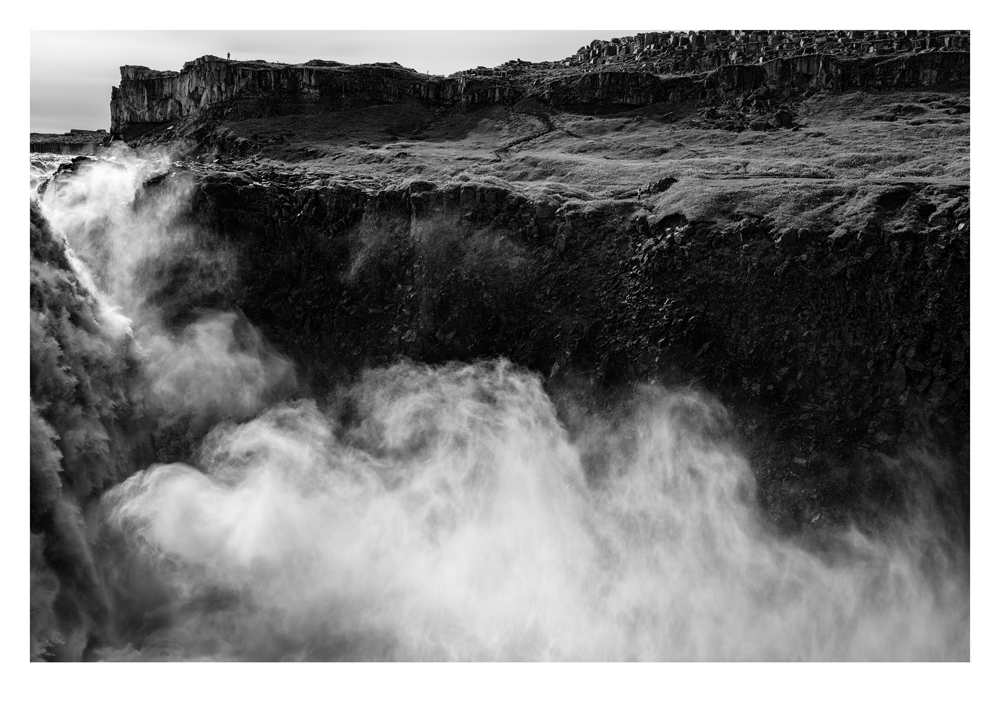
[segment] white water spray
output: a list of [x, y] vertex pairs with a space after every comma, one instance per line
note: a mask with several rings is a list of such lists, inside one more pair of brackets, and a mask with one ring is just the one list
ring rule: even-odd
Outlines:
[[[131, 195], [156, 167], [129, 162], [85, 170], [44, 200], [46, 213], [97, 271], [124, 311], [141, 318], [151, 387], [165, 414], [202, 411], [219, 424], [205, 437], [194, 464], [154, 465], [107, 492], [101, 504], [103, 559], [136, 568], [108, 572], [110, 591], [139, 598], [148, 627], [129, 644], [101, 652], [108, 659], [673, 660], [810, 659], [830, 660], [967, 659], [969, 655], [968, 574], [949, 572], [948, 545], [931, 517], [913, 516], [876, 537], [851, 527], [836, 535], [823, 555], [777, 536], [759, 516], [750, 466], [726, 438], [726, 411], [705, 396], [652, 389], [635, 401], [627, 428], [569, 437], [538, 377], [503, 361], [436, 368], [407, 364], [371, 371], [325, 406], [306, 400], [266, 407], [268, 392], [289, 375], [287, 363], [269, 353], [257, 332], [244, 348], [234, 344], [232, 317], [211, 313], [178, 338], [159, 328], [135, 269], [194, 236], [170, 227], [175, 209], [189, 193], [183, 183], [154, 208], [135, 210]], [[580, 449], [606, 445], [600, 481], [587, 480]]]

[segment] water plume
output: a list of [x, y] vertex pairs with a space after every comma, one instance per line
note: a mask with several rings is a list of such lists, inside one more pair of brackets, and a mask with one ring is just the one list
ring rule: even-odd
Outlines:
[[[83, 518], [96, 495], [152, 460], [151, 432], [159, 430], [161, 452], [183, 452], [220, 419], [247, 419], [295, 384], [291, 364], [272, 350], [245, 318], [234, 312], [208, 312], [176, 333], [170, 329], [164, 298], [157, 295], [155, 272], [178, 260], [223, 261], [198, 247], [196, 231], [177, 222], [177, 211], [189, 194], [189, 183], [183, 178], [142, 199], [142, 185], [167, 166], [120, 150], [103, 159], [34, 160], [32, 177], [44, 186], [31, 203], [31, 279], [32, 523], [32, 658], [80, 659], [102, 636], [109, 612], [86, 535], [89, 528]], [[189, 286], [175, 297], [182, 300], [190, 296]], [[202, 285], [217, 288], [220, 280], [209, 280]], [[189, 309], [185, 300], [177, 308]]]
[[161, 430], [174, 426], [183, 437], [180, 452], [221, 419], [246, 419], [296, 387], [292, 364], [271, 348], [256, 329], [239, 311], [206, 309], [201, 304], [223, 298], [236, 273], [236, 259], [225, 244], [208, 238], [185, 217], [195, 182], [189, 173], [173, 169], [165, 154], [140, 155], [121, 145], [102, 158], [79, 161], [68, 173], [57, 172], [46, 185], [40, 199], [41, 208], [56, 231], [66, 237], [68, 259], [78, 279], [98, 299], [102, 325], [120, 336], [134, 337], [143, 353], [149, 400]]
[[104, 158], [80, 161], [69, 173], [57, 172], [46, 185], [39, 204], [55, 230], [65, 235], [78, 264], [77, 273], [92, 286], [106, 308], [121, 307], [121, 312], [139, 326], [151, 324], [174, 325], [174, 318], [228, 287], [236, 265], [233, 254], [221, 242], [209, 242], [194, 225], [184, 222], [184, 212], [195, 184], [192, 175], [172, 169], [165, 155], [138, 155], [121, 146]]
[[824, 555], [769, 532], [755, 507], [751, 469], [726, 440], [726, 413], [715, 401], [689, 393], [658, 392], [636, 406], [630, 440], [619, 440], [604, 482], [588, 484], [577, 446], [563, 428], [537, 377], [500, 362], [430, 368], [406, 364], [370, 373], [325, 413], [312, 401], [281, 405], [244, 424], [219, 426], [204, 440], [197, 468], [179, 464], [153, 466], [105, 495], [106, 529], [153, 574], [173, 612], [160, 631], [108, 657], [148, 658], [568, 660], [939, 659], [968, 658], [968, 606], [962, 574], [921, 564], [932, 537], [909, 533], [876, 537], [852, 527], [833, 537]]
[[165, 421], [175, 420], [181, 416], [194, 416], [198, 421], [215, 422], [228, 417], [247, 418], [262, 410], [268, 402], [294, 387], [295, 374], [291, 363], [268, 346], [257, 329], [233, 312], [207, 312], [176, 336], [163, 334], [146, 336], [147, 371], [151, 380], [151, 396]]
[[[902, 509], [877, 524], [843, 523], [804, 538], [782, 536], [761, 516], [752, 468], [738, 448], [727, 410], [707, 394], [650, 387], [634, 392], [615, 422], [576, 406], [558, 411], [538, 376], [502, 360], [431, 367], [406, 362], [369, 371], [321, 400], [293, 399], [295, 370], [238, 311], [212, 311], [202, 304], [232, 283], [234, 258], [182, 217], [193, 182], [158, 163], [122, 154], [81, 166], [46, 187], [41, 206], [72, 248], [60, 268], [79, 272], [63, 289], [88, 302], [85, 326], [100, 333], [93, 341], [58, 316], [33, 319], [33, 357], [46, 362], [32, 411], [33, 477], [65, 544], [85, 557], [79, 579], [106, 619], [94, 658], [129, 660], [747, 660], [928, 660], [969, 658], [968, 553], [946, 533], [933, 498], [940, 477], [950, 477], [930, 454], [884, 463], [892, 472], [908, 473]], [[61, 501], [58, 468], [74, 438], [69, 422], [56, 449], [51, 399], [74, 398], [59, 358], [64, 348], [81, 351], [80, 370], [133, 339], [142, 361], [122, 372], [142, 371], [142, 402], [156, 414], [160, 460], [126, 478], [83, 512]], [[44, 654], [60, 588], [40, 549], [47, 526], [32, 526], [33, 656]], [[482, 237], [464, 245], [463, 266], [489, 265], [500, 281], [514, 274], [499, 265], [518, 250]], [[65, 634], [77, 640], [68, 657], [81, 657], [88, 634], [83, 628]], [[187, 429], [176, 452], [163, 452], [177, 428]], [[95, 408], [111, 407], [106, 389], [93, 397]], [[101, 427], [77, 426], [102, 443]], [[98, 307], [81, 289], [101, 290]], [[448, 257], [427, 257], [430, 264], [447, 268]], [[560, 419], [577, 418], [573, 435]]]

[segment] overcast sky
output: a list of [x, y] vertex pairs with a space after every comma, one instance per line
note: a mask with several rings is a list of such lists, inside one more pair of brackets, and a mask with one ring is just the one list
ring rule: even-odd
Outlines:
[[491, 67], [516, 58], [532, 61], [557, 60], [571, 56], [581, 46], [597, 38], [608, 39], [636, 34], [639, 30], [516, 31], [211, 31], [32, 31], [30, 39], [30, 91], [31, 132], [65, 132], [71, 129], [105, 129], [109, 128], [111, 87], [119, 84], [121, 64], [141, 65], [158, 70], [180, 70], [185, 62], [207, 54], [223, 56], [230, 51], [234, 59], [257, 59], [294, 64], [314, 59], [334, 60], [352, 64], [393, 61], [422, 72], [444, 75], [481, 65]]

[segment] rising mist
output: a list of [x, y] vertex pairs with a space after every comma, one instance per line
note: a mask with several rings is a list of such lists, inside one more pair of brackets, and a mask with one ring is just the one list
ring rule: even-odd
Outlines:
[[[66, 270], [94, 312], [90, 336], [63, 335], [62, 348], [85, 347], [96, 336], [134, 351], [135, 362], [95, 396], [129, 393], [144, 422], [129, 423], [124, 409], [106, 419], [131, 444], [147, 436], [176, 461], [138, 464], [78, 495], [62, 513], [98, 607], [85, 607], [90, 644], [69, 655], [108, 660], [240, 659], [261, 660], [932, 660], [969, 658], [968, 554], [948, 536], [933, 499], [944, 462], [925, 452], [882, 462], [907, 480], [902, 511], [872, 526], [849, 522], [806, 541], [777, 533], [758, 507], [754, 476], [723, 404], [707, 395], [652, 386], [632, 391], [616, 424], [578, 407], [572, 434], [539, 376], [502, 360], [432, 367], [406, 362], [367, 372], [312, 400], [297, 390], [295, 369], [238, 310], [206, 310], [202, 302], [231, 285], [234, 257], [174, 217], [191, 192], [191, 181], [167, 171], [167, 160], [122, 152], [50, 181], [40, 200], [42, 213], [65, 240]], [[54, 443], [71, 429], [52, 430], [35, 410], [49, 401], [32, 387], [32, 465], [53, 507], [68, 503], [54, 478], [69, 471]], [[33, 605], [82, 588], [33, 568]], [[33, 632], [59, 631], [59, 614], [33, 609]], [[141, 184], [152, 177], [170, 180], [154, 200], [143, 195]], [[60, 363], [50, 360], [31, 373], [41, 381], [55, 375]], [[167, 286], [181, 270], [189, 287]], [[102, 364], [83, 354], [82, 366]], [[47, 654], [41, 641], [32, 656]]]

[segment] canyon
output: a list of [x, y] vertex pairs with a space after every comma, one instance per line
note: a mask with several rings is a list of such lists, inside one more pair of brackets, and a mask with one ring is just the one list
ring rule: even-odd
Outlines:
[[[815, 547], [852, 526], [870, 532], [913, 509], [913, 459], [933, 458], [939, 470], [923, 493], [963, 571], [968, 560], [970, 383], [969, 33], [965, 31], [734, 32], [663, 32], [592, 42], [564, 60], [474, 68], [448, 77], [428, 76], [395, 64], [348, 65], [319, 59], [298, 65], [201, 57], [172, 72], [125, 65], [112, 94], [108, 143], [93, 155], [84, 147], [39, 186], [43, 204], [93, 170], [144, 154], [162, 164], [133, 194], [132, 214], [156, 214], [173, 231], [191, 233], [189, 243], [142, 260], [140, 310], [155, 310], [165, 330], [180, 336], [207, 311], [223, 311], [251, 324], [297, 372], [268, 393], [277, 397], [326, 399], [393, 365], [475, 365], [500, 358], [537, 379], [580, 455], [585, 481], [597, 487], [614, 478], [616, 450], [589, 440], [598, 414], [610, 438], [627, 433], [632, 397], [651, 387], [711, 394], [730, 410], [726, 434], [752, 466], [754, 501], [770, 532]], [[138, 411], [116, 452], [120, 464], [190, 463], [212, 424], [190, 415], [157, 428]], [[44, 267], [64, 270], [40, 213], [32, 212], [33, 244]], [[77, 490], [83, 508], [123, 477], [113, 474]], [[132, 361], [116, 373], [126, 381], [120, 406], [143, 407], [131, 386]], [[71, 416], [49, 417], [32, 389], [40, 420], [64, 435]], [[90, 400], [109, 429], [117, 424], [99, 402]], [[71, 524], [71, 510], [56, 508], [54, 523]], [[354, 400], [336, 412], [353, 419]]]

